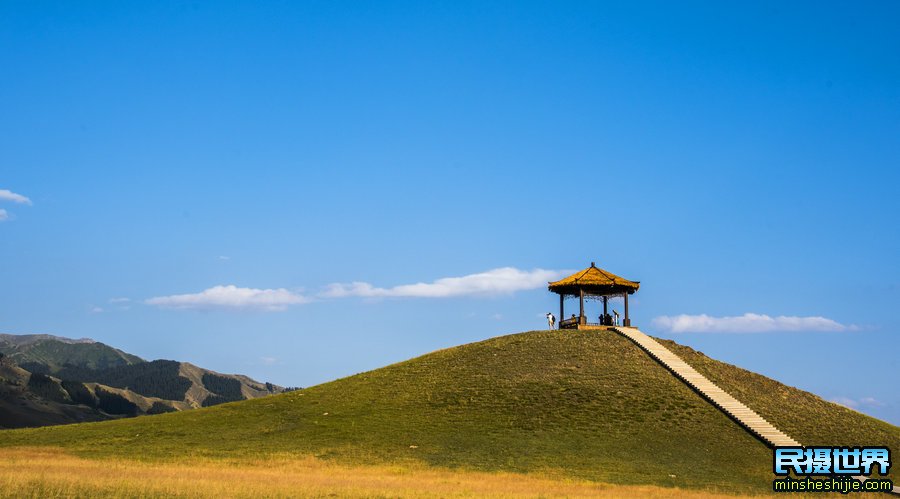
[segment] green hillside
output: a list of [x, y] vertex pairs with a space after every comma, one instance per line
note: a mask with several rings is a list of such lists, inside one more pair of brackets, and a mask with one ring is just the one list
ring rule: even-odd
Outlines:
[[98, 370], [143, 363], [143, 359], [101, 343], [90, 340], [76, 340], [48, 335], [12, 335], [2, 334], [0, 338], [0, 351], [22, 367], [32, 372], [39, 372], [43, 374], [55, 374], [64, 369], [75, 370]]
[[720, 387], [758, 412], [777, 427], [806, 446], [824, 445], [889, 445], [894, 456], [900, 448], [900, 428], [821, 398], [813, 394], [799, 390], [753, 372], [712, 359], [697, 351], [669, 340], [659, 341]]
[[[628, 340], [610, 331], [573, 332], [538, 331], [501, 337], [436, 352], [390, 366], [299, 391], [192, 411], [96, 423], [0, 432], [0, 446], [59, 446], [84, 456], [119, 456], [153, 460], [180, 459], [194, 455], [249, 460], [280, 453], [316, 456], [350, 463], [419, 462], [441, 467], [547, 473], [624, 484], [648, 484], [721, 489], [734, 492], [770, 491], [772, 452], [669, 373]], [[895, 454], [900, 450], [900, 428], [863, 415], [667, 342], [668, 346], [771, 421], [805, 443], [889, 445]]]

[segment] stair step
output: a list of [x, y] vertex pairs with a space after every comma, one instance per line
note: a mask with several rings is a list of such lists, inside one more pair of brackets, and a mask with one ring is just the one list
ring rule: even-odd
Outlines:
[[652, 338], [635, 328], [627, 327], [615, 327], [614, 330], [630, 339], [684, 382], [699, 392], [715, 406], [736, 419], [743, 426], [752, 433], [775, 446], [799, 446], [800, 444], [776, 428], [754, 411], [720, 388], [688, 364], [682, 359]]

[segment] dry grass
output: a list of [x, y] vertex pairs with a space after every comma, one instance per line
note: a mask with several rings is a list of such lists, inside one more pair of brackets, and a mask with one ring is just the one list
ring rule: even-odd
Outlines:
[[87, 459], [74, 456], [57, 449], [39, 448], [9, 448], [0, 450], [0, 495], [7, 497], [321, 497], [580, 497], [712, 498], [731, 497], [717, 494], [651, 486], [614, 486], [594, 482], [507, 473], [490, 473], [470, 471], [455, 471], [422, 467], [340, 465], [310, 457], [279, 457], [258, 461], [230, 461], [218, 459], [184, 459], [165, 462], [145, 462], [117, 459]]

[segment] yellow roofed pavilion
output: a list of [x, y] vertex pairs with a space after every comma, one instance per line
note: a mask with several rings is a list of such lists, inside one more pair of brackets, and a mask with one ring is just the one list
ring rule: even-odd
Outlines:
[[[624, 300], [624, 316], [622, 326], [630, 326], [631, 322], [629, 317], [628, 296], [638, 290], [640, 286], [639, 281], [630, 281], [597, 267], [592, 261], [590, 267], [558, 281], [548, 283], [548, 290], [560, 295], [560, 317], [559, 328], [564, 329], [578, 329], [601, 328], [613, 325], [612, 320], [608, 313], [608, 298], [623, 296]], [[585, 297], [601, 299], [603, 306], [603, 313], [597, 323], [588, 322], [584, 312], [584, 301]], [[564, 301], [566, 296], [579, 297], [579, 316], [565, 320], [564, 311]]]

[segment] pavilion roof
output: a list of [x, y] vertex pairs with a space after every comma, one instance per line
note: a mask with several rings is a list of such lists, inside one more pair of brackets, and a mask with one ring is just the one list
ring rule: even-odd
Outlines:
[[641, 283], [628, 280], [599, 268], [592, 262], [590, 267], [555, 282], [550, 282], [548, 288], [552, 292], [565, 295], [577, 295], [582, 288], [586, 294], [598, 295], [633, 294], [639, 287]]

